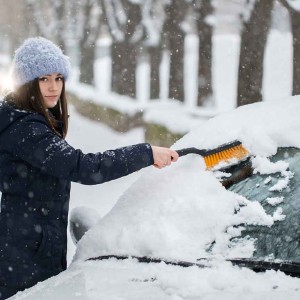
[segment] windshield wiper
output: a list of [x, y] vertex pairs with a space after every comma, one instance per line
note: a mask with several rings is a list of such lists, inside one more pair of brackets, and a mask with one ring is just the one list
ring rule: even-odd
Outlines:
[[240, 161], [238, 164], [227, 167], [224, 168], [219, 170], [220, 171], [229, 175], [228, 177], [226, 176], [222, 177], [221, 180], [222, 185], [227, 189], [229, 189], [232, 185], [237, 183], [253, 175], [253, 170], [252, 163], [250, 157], [243, 161]]
[[228, 259], [228, 261], [232, 262], [233, 265], [236, 265], [240, 267], [246, 267], [256, 272], [263, 272], [269, 270], [281, 271], [285, 273], [287, 275], [300, 278], [300, 263], [294, 262], [285, 261], [281, 262], [267, 261], [248, 258], [238, 258], [236, 259]]
[[[263, 272], [269, 270], [281, 271], [288, 275], [295, 277], [300, 277], [300, 263], [294, 262], [273, 262], [269, 261], [257, 260], [249, 258], [238, 258], [234, 259], [226, 259], [231, 263], [240, 267], [246, 267], [256, 272]], [[185, 261], [167, 260], [163, 259], [144, 256], [140, 257], [138, 256], [116, 255], [105, 255], [103, 256], [93, 257], [86, 260], [89, 261], [100, 260], [115, 259], [119, 260], [134, 259], [141, 263], [164, 263], [170, 265], [178, 266], [183, 267], [189, 267], [196, 266], [200, 268], [206, 268], [210, 266], [204, 263], [189, 262]], [[207, 262], [210, 260], [206, 258], [202, 258], [197, 261], [203, 261]]]
[[205, 264], [190, 262], [185, 261], [169, 260], [144, 256], [138, 256], [118, 255], [104, 255], [102, 256], [94, 257], [87, 259], [87, 261], [100, 260], [105, 260], [114, 258], [115, 259], [119, 260], [134, 259], [141, 263], [164, 263], [168, 265], [171, 265], [183, 267], [187, 267], [196, 266], [200, 268], [203, 268], [208, 267]]

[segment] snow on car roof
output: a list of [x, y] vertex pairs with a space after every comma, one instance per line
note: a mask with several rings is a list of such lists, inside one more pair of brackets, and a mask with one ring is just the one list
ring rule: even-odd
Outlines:
[[[196, 155], [189, 155], [180, 158], [178, 162], [162, 170], [148, 168], [140, 171], [141, 175], [137, 181], [124, 193], [113, 208], [96, 226], [89, 230], [78, 244], [77, 250], [74, 260], [79, 261], [98, 256], [110, 254], [121, 255], [147, 256], [194, 261], [201, 257], [206, 257], [210, 255], [226, 257], [250, 257], [255, 249], [252, 240], [229, 247], [230, 239], [240, 234], [242, 228], [241, 224], [253, 224], [270, 226], [279, 219], [272, 215], [267, 215], [262, 206], [257, 202], [248, 200], [243, 197], [225, 189], [211, 171], [206, 171], [203, 159]], [[240, 140], [247, 149], [255, 156], [266, 157], [275, 154], [278, 147], [300, 147], [300, 95], [272, 102], [262, 102], [241, 107], [213, 118], [194, 129], [173, 145], [173, 149], [188, 147], [195, 147], [209, 149], [234, 140]]]

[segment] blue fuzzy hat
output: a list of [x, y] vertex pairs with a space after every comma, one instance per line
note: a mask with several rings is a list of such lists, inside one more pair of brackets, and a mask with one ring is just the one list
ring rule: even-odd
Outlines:
[[70, 65], [69, 58], [63, 54], [61, 49], [50, 41], [42, 37], [36, 37], [34, 38], [27, 38], [24, 42], [15, 52], [12, 68], [12, 79], [13, 79], [15, 88], [17, 88], [24, 84], [29, 82], [41, 76], [54, 73], [58, 73], [64, 76], [65, 79], [67, 79], [69, 75], [70, 69]]

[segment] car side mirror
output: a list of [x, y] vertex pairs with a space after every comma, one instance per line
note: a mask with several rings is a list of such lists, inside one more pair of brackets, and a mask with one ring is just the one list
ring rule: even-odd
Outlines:
[[98, 223], [101, 218], [99, 214], [94, 209], [87, 207], [82, 206], [80, 207], [73, 208], [70, 214], [69, 223], [69, 228], [71, 237], [74, 244], [76, 245], [86, 232], [92, 227]]

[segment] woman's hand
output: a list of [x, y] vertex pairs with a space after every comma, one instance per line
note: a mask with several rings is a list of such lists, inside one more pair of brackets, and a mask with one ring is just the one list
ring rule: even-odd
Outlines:
[[179, 157], [177, 152], [168, 148], [163, 147], [151, 146], [152, 148], [154, 163], [154, 165], [155, 167], [160, 169], [170, 165], [172, 162], [176, 162], [178, 160], [178, 156]]

